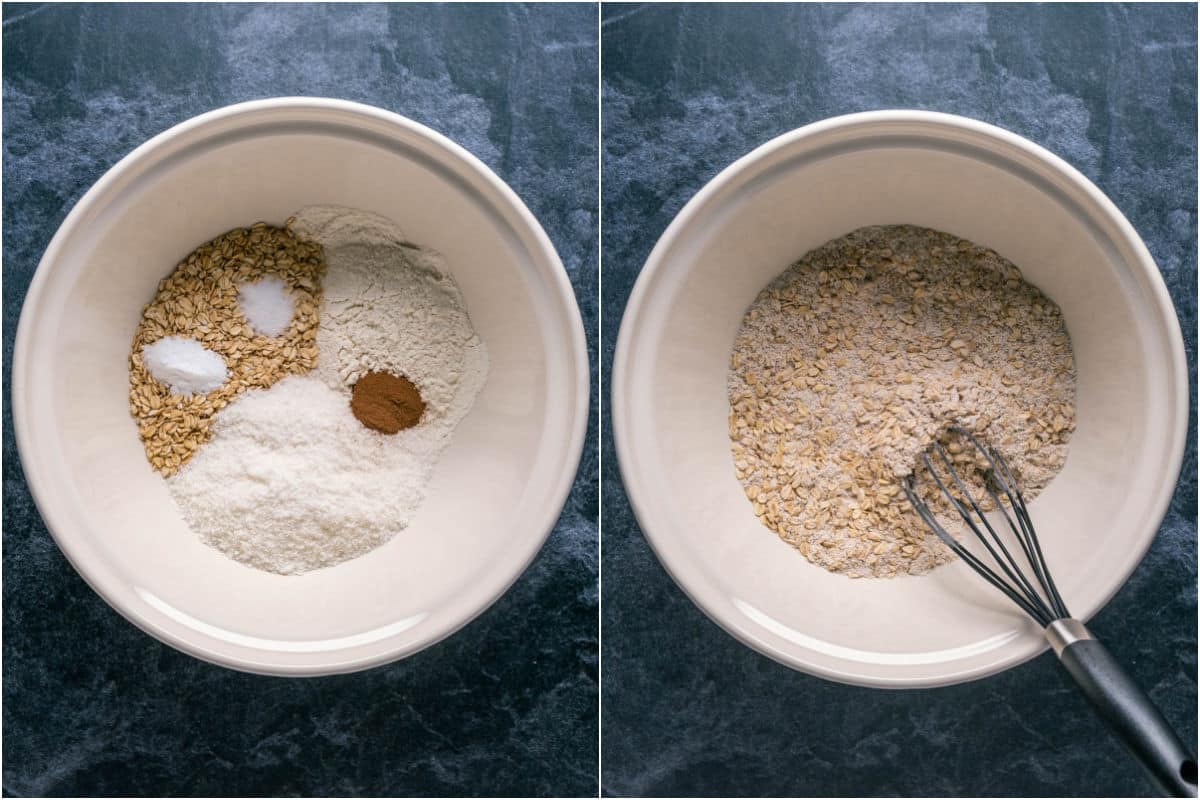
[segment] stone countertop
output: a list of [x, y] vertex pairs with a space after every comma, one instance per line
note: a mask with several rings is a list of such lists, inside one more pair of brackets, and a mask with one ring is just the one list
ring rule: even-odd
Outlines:
[[[823, 118], [861, 110], [910, 107], [959, 113], [1008, 128], [1050, 149], [1084, 172], [1122, 209], [1147, 243], [1173, 296], [1187, 343], [1193, 413], [1183, 471], [1167, 518], [1141, 567], [1091, 624], [1189, 741], [1196, 741], [1196, 241], [1196, 14], [1194, 6], [914, 5], [607, 5], [602, 12], [603, 183], [603, 373], [607, 375], [627, 295], [655, 241], [689, 198], [729, 163], [778, 134]], [[988, 679], [937, 690], [884, 691], [839, 685], [790, 670], [740, 644], [707, 619], [670, 580], [649, 549], [628, 506], [618, 471], [605, 409], [603, 449], [602, 685], [603, 788], [609, 795], [1142, 795], [1150, 790], [1136, 766], [1089, 711], [1050, 654]]]
[[4, 4], [3, 13], [3, 308], [4, 382], [3, 784], [5, 795], [583, 795], [596, 793], [597, 679], [597, 457], [593, 423], [576, 484], [558, 525], [533, 565], [502, 599], [456, 635], [406, 660], [362, 673], [295, 681], [243, 674], [197, 661], [157, 642], [125, 621], [84, 584], [52, 542], [30, 498], [17, 456], [8, 401], [9, 364], [20, 306], [39, 257], [71, 206], [109, 167], [145, 139], [193, 115], [234, 102], [277, 95], [322, 95], [356, 100], [394, 110], [444, 133], [481, 158], [525, 200], [555, 243], [574, 284], [596, 364], [597, 43], [595, 7], [148, 5], [118, 6]]

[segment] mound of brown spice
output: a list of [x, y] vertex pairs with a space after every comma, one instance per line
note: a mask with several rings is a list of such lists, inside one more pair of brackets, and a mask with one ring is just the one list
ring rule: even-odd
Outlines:
[[366, 427], [387, 434], [393, 434], [416, 425], [420, 420], [426, 406], [416, 386], [407, 378], [380, 371], [372, 371], [360, 378], [353, 386], [351, 398], [351, 412]]

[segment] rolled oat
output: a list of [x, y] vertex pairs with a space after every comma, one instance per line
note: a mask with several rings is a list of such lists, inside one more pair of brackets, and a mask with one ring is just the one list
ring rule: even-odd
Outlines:
[[[145, 307], [133, 339], [130, 357], [130, 407], [151, 466], [165, 476], [173, 475], [209, 438], [213, 415], [246, 390], [269, 387], [286, 375], [308, 373], [316, 364], [321, 281], [326, 266], [320, 244], [299, 240], [285, 229], [261, 223], [230, 231], [192, 251], [159, 285], [155, 296]], [[173, 393], [170, 386], [153, 378], [143, 361], [143, 347], [171, 335], [192, 339], [224, 358], [229, 374], [225, 382], [211, 392], [186, 395]], [[238, 304], [239, 287], [271, 275], [285, 283], [295, 302], [294, 317], [278, 337], [256, 334]]]

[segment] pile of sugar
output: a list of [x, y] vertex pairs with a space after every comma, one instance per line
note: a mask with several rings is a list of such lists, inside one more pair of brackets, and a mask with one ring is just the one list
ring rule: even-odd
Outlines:
[[229, 372], [223, 358], [193, 338], [177, 336], [166, 336], [142, 347], [143, 365], [158, 382], [168, 385], [172, 393], [183, 396], [206, 393], [219, 387], [227, 380]]
[[[298, 238], [320, 242], [327, 264], [317, 336], [319, 355], [315, 371], [281, 380], [268, 390], [246, 392], [214, 419], [212, 439], [167, 483], [186, 520], [206, 542], [239, 561], [270, 572], [293, 575], [339, 563], [374, 549], [405, 528], [423, 501], [431, 474], [453, 431], [471, 407], [487, 376], [487, 348], [475, 333], [459, 290], [436, 255], [409, 243], [389, 220], [359, 210], [316, 206], [299, 211], [287, 225]], [[352, 414], [348, 398], [355, 379], [372, 370], [407, 376], [418, 388], [428, 407], [417, 425], [389, 436], [366, 428]]]
[[901, 493], [900, 479], [913, 471], [919, 456], [952, 423], [959, 423], [998, 449], [1012, 466], [1027, 499], [1032, 501], [1062, 467], [1074, 424], [1075, 369], [1069, 338], [1059, 308], [1023, 278], [1018, 268], [991, 250], [942, 232], [910, 226], [879, 226], [860, 229], [811, 251], [762, 291], [747, 311], [735, 340], [728, 378], [730, 434], [736, 473], [759, 519], [818, 566], [854, 577], [923, 573], [952, 557], [950, 550], [927, 529]]
[[207, 543], [235, 559], [256, 568], [280, 574], [298, 574], [351, 559], [380, 546], [408, 524], [421, 500], [432, 464], [363, 426], [352, 414], [344, 396], [311, 375], [285, 377], [269, 389], [248, 391], [218, 415], [213, 424], [213, 437], [168, 483], [191, 528]]

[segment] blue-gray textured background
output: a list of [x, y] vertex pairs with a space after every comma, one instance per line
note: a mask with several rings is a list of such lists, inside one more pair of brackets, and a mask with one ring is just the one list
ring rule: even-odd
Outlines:
[[[603, 375], [607, 373], [626, 298], [652, 245], [687, 200], [726, 165], [775, 135], [828, 116], [887, 107], [915, 107], [963, 114], [1008, 128], [1049, 148], [1080, 169], [1114, 200], [1144, 238], [1173, 296], [1187, 340], [1194, 415], [1196, 347], [1196, 6], [889, 5], [604, 5], [602, 14], [603, 226]], [[602, 717], [604, 791], [620, 795], [1138, 795], [1148, 790], [1137, 769], [1092, 716], [1050, 655], [989, 679], [938, 690], [892, 692], [841, 686], [789, 670], [741, 645], [706, 619], [671, 582], [642, 538], [623, 493], [610, 434], [603, 441]], [[1092, 624], [1190, 741], [1196, 738], [1196, 453], [1193, 421], [1181, 480], [1158, 538], [1135, 575]]]
[[[583, 463], [563, 516], [535, 563], [499, 602], [454, 637], [402, 662], [359, 674], [311, 680], [276, 679], [240, 674], [192, 660], [146, 636], [117, 615], [77, 577], [47, 534], [23, 482], [6, 401], [4, 414], [3, 665], [4, 792], [8, 795], [248, 794], [371, 795], [594, 795], [597, 786], [596, 575], [597, 468], [595, 426], [591, 425]], [[516, 190], [543, 224], [567, 267], [581, 306], [595, 365], [597, 177], [597, 30], [595, 6], [176, 5], [98, 6], [3, 5], [3, 328], [5, 401], [14, 333], [23, 296], [43, 250], [75, 200], [116, 161], [147, 138], [191, 116], [233, 102], [275, 95], [324, 95], [366, 102], [402, 113], [453, 138], [483, 160]]]

